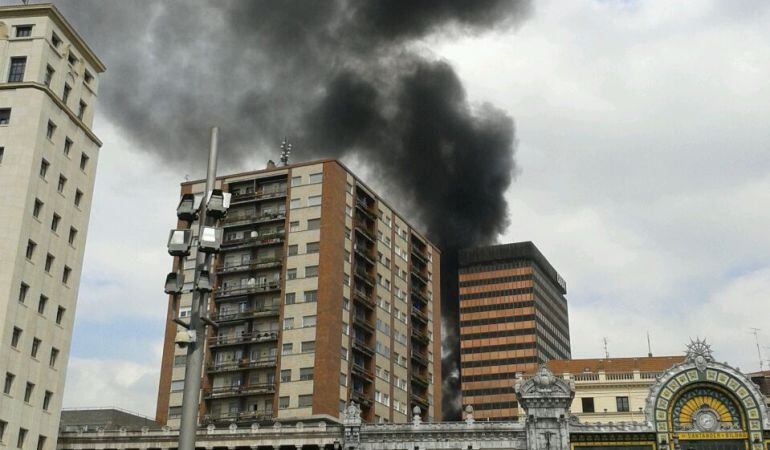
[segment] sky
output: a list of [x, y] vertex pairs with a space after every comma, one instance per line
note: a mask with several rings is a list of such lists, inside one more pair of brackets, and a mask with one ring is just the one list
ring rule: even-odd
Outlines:
[[[655, 355], [681, 354], [690, 338], [707, 337], [717, 358], [748, 372], [760, 368], [752, 327], [756, 327], [763, 358], [770, 358], [770, 252], [770, 133], [766, 132], [770, 111], [770, 8], [760, 1], [544, 1], [537, 2], [530, 16], [516, 28], [469, 35], [430, 35], [417, 42], [422, 51], [447, 62], [456, 70], [474, 107], [490, 102], [515, 119], [517, 144], [515, 180], [505, 194], [510, 223], [497, 242], [533, 241], [567, 282], [573, 358], [603, 357], [605, 337], [610, 357], [647, 355], [647, 332]], [[165, 248], [168, 231], [174, 224], [180, 181], [203, 176], [205, 162], [184, 162], [173, 168], [142, 149], [117, 123], [99, 115], [99, 104], [94, 130], [104, 143], [100, 155], [64, 401], [65, 407], [116, 406], [154, 416], [167, 299], [161, 288], [172, 261]], [[261, 169], [269, 156], [277, 160], [280, 136], [274, 136], [275, 145], [246, 159], [240, 169]], [[359, 171], [365, 180], [377, 170], [357, 160], [343, 160]]]

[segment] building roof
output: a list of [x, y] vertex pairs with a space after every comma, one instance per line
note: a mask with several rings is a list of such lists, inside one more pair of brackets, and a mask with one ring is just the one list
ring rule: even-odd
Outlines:
[[70, 431], [78, 429], [94, 430], [98, 428], [102, 428], [106, 431], [114, 431], [124, 427], [128, 429], [139, 429], [146, 426], [151, 429], [160, 429], [161, 425], [151, 418], [117, 408], [81, 408], [77, 409], [66, 409], [61, 412], [60, 431]]
[[685, 356], [663, 356], [596, 359], [551, 360], [547, 362], [547, 366], [556, 374], [569, 373], [597, 372], [601, 371], [610, 373], [625, 372], [632, 372], [635, 370], [642, 372], [658, 372], [666, 370], [677, 364], [684, 362]]

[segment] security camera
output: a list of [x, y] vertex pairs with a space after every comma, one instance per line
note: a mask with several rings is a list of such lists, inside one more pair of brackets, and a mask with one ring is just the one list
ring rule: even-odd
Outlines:
[[196, 334], [195, 330], [181, 329], [177, 331], [175, 338], [175, 344], [183, 348], [184, 348], [191, 344], [196, 342], [197, 340]]

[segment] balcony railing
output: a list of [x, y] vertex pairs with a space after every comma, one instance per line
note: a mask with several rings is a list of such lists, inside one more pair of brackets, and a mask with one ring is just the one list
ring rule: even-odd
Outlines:
[[216, 363], [210, 363], [207, 367], [207, 371], [211, 373], [222, 372], [251, 369], [255, 368], [274, 367], [276, 364], [276, 357], [270, 358], [262, 358], [255, 360], [251, 360], [247, 358], [243, 358], [239, 360]]
[[418, 257], [416, 258], [420, 260], [426, 265], [430, 263], [430, 260], [427, 253], [423, 250], [414, 245], [411, 246], [411, 251], [412, 255]]
[[241, 193], [237, 194], [233, 193], [231, 200], [231, 203], [236, 203], [249, 201], [256, 200], [263, 200], [284, 197], [288, 194], [286, 190], [272, 190], [270, 191], [259, 191], [255, 192]]
[[275, 383], [264, 383], [262, 384], [239, 385], [231, 386], [226, 386], [210, 388], [204, 390], [205, 394], [207, 398], [217, 398], [238, 396], [245, 395], [266, 394], [275, 393]]
[[275, 280], [265, 283], [244, 286], [230, 287], [225, 287], [223, 286], [216, 290], [216, 296], [221, 297], [237, 295], [242, 295], [261, 292], [267, 292], [276, 290], [280, 290], [280, 280]]
[[430, 301], [426, 295], [415, 289], [410, 290], [413, 301], [414, 299], [418, 300], [426, 304], [430, 302]]
[[234, 250], [239, 248], [243, 248], [257, 246], [263, 246], [280, 244], [284, 242], [285, 233], [281, 232], [276, 232], [253, 237], [246, 237], [239, 239], [234, 239], [225, 241], [222, 243], [223, 249], [230, 250]]
[[373, 212], [369, 210], [369, 207], [367, 203], [362, 201], [357, 200], [356, 199], [355, 204], [356, 209], [362, 213], [368, 218], [373, 221], [376, 221], [377, 217], [376, 216]]
[[420, 395], [416, 393], [412, 392], [411, 395], [411, 401], [427, 409], [429, 405], [427, 398]]
[[209, 414], [205, 416], [203, 420], [206, 424], [210, 423], [221, 422], [252, 421], [272, 421], [274, 416], [272, 411], [227, 411], [219, 414]]
[[417, 308], [413, 307], [411, 309], [412, 318], [413, 317], [418, 319], [425, 324], [427, 324], [429, 320], [429, 317], [423, 312]]
[[414, 328], [412, 328], [411, 333], [412, 338], [425, 344], [426, 344], [430, 343], [430, 339], [428, 335]]
[[233, 312], [222, 312], [212, 315], [211, 319], [218, 323], [231, 321], [246, 320], [256, 317], [263, 317], [267, 316], [278, 315], [279, 311], [279, 306], [272, 306], [270, 307], [265, 307]]
[[351, 373], [355, 375], [359, 376], [369, 381], [373, 381], [374, 377], [374, 374], [363, 366], [355, 363], [351, 365]]
[[366, 341], [359, 339], [352, 339], [352, 346], [354, 350], [357, 350], [367, 355], [372, 356], [375, 354], [374, 349]]
[[417, 271], [413, 268], [411, 274], [415, 279], [419, 280], [422, 284], [427, 285], [429, 284], [429, 281], [427, 277]]
[[359, 289], [353, 289], [353, 298], [373, 310], [376, 305], [375, 301], [371, 297], [371, 295], [366, 293], [366, 292]]
[[428, 387], [429, 386], [429, 382], [428, 378], [416, 372], [412, 372], [411, 375], [411, 380], [415, 382], [424, 386], [424, 387]]
[[374, 287], [375, 280], [374, 276], [373, 276], [364, 270], [363, 270], [359, 267], [357, 267], [354, 272], [355, 275], [360, 278], [371, 286]]
[[372, 400], [362, 391], [354, 390], [351, 393], [351, 400], [352, 400], [361, 405], [368, 406], [372, 404]]
[[375, 329], [373, 325], [367, 320], [365, 315], [361, 314], [355, 314], [353, 318], [353, 325], [360, 326], [371, 333], [373, 333]]
[[210, 346], [216, 346], [232, 345], [255, 342], [263, 342], [276, 340], [278, 335], [277, 332], [252, 332], [250, 333], [244, 333], [233, 335], [216, 336], [211, 339]]
[[223, 227], [232, 227], [250, 223], [265, 223], [280, 220], [285, 220], [285, 212], [264, 214], [255, 212], [253, 213], [229, 214], [224, 220]]
[[374, 232], [370, 229], [369, 228], [362, 225], [355, 225], [354, 228], [357, 231], [365, 238], [369, 240], [372, 244], [376, 243], [375, 236]]
[[412, 360], [417, 362], [426, 367], [430, 364], [429, 363], [428, 358], [424, 355], [418, 352], [413, 351], [412, 350], [411, 355]]
[[283, 259], [280, 257], [268, 258], [262, 258], [254, 260], [247, 264], [229, 265], [220, 265], [215, 268], [217, 274], [225, 274], [245, 271], [256, 270], [279, 267], [282, 263]]

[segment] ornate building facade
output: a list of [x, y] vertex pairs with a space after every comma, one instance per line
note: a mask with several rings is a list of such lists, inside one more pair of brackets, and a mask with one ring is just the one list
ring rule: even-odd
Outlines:
[[[516, 421], [483, 421], [474, 419], [472, 408], [468, 408], [463, 422], [422, 422], [419, 408], [415, 408], [411, 422], [375, 424], [363, 422], [359, 408], [354, 404], [348, 405], [341, 420], [330, 417], [316, 417], [312, 421], [276, 422], [269, 426], [255, 424], [240, 428], [234, 423], [224, 428], [209, 427], [198, 431], [197, 446], [202, 449], [257, 450], [323, 449], [372, 450], [478, 449], [597, 450], [770, 450], [770, 420], [762, 393], [750, 378], [726, 364], [715, 361], [708, 346], [704, 342], [694, 341], [688, 347], [686, 359], [661, 374], [648, 392], [644, 420], [632, 422], [585, 423], [568, 411], [575, 395], [574, 382], [555, 375], [544, 365], [530, 379], [517, 381], [514, 389], [525, 414]], [[71, 429], [61, 431], [59, 439], [59, 450], [171, 450], [176, 448], [178, 435], [168, 427], [154, 430], [143, 427], [139, 429], [122, 428], [115, 431]]]

